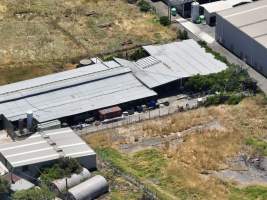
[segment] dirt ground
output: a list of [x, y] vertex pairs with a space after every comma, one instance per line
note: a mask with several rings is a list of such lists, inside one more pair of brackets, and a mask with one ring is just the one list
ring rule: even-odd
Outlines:
[[[246, 145], [247, 138], [266, 138], [267, 134], [267, 109], [265, 101], [261, 95], [255, 97], [247, 98], [239, 104], [235, 106], [222, 105], [214, 107], [202, 108], [182, 113], [178, 113], [161, 119], [151, 120], [136, 124], [104, 131], [89, 135], [85, 138], [92, 147], [99, 150], [104, 149], [107, 154], [107, 148], [116, 150], [121, 156], [110, 154], [111, 162], [113, 158], [114, 163], [139, 176], [145, 181], [151, 181], [151, 177], [146, 177], [145, 173], [149, 174], [153, 177], [152, 181], [154, 185], [176, 199], [233, 199], [237, 196], [241, 199], [246, 199], [242, 192], [233, 188], [260, 184], [267, 186], [267, 181], [266, 171], [259, 172], [259, 169], [246, 164], [246, 168], [235, 168], [233, 163], [236, 158], [241, 155], [246, 155], [247, 160], [251, 160], [255, 155], [255, 149], [251, 146]], [[159, 165], [157, 162], [156, 157], [160, 158], [161, 155], [164, 160], [164, 165], [157, 168], [157, 173], [153, 174], [149, 168]], [[154, 149], [159, 152], [154, 158], [150, 152], [148, 158], [143, 155]], [[249, 199], [265, 199], [257, 196]]]
[[169, 41], [175, 38], [175, 32], [160, 25], [155, 15], [149, 13], [145, 14], [140, 12], [137, 6], [128, 4], [123, 0], [16, 0], [0, 0], [0, 84], [12, 82], [75, 67], [72, 65], [65, 64], [80, 60], [78, 58], [90, 57], [101, 53], [108, 52], [141, 44], [148, 43]]

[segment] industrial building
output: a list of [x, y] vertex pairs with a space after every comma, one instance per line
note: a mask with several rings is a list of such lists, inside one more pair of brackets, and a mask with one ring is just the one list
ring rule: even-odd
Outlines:
[[[187, 78], [198, 74], [205, 75], [219, 72], [227, 68], [225, 64], [215, 59], [212, 54], [207, 53], [198, 43], [193, 40], [187, 40], [180, 42], [175, 42], [163, 45], [152, 45], [142, 47], [150, 55], [135, 62], [117, 58], [112, 61], [105, 62], [99, 61], [91, 65], [67, 71], [6, 85], [0, 87], [0, 113], [13, 123], [14, 129], [23, 134], [22, 127], [34, 127], [28, 123], [27, 116], [32, 116], [33, 120], [30, 124], [38, 124], [37, 130], [47, 130], [50, 126], [55, 127], [60, 127], [61, 122], [72, 122], [77, 121], [81, 118], [87, 119], [93, 116], [97, 116], [99, 110], [114, 106], [131, 107], [143, 104], [156, 99], [158, 95], [157, 88], [164, 87], [169, 84], [179, 82]], [[179, 88], [175, 87], [176, 91]]]
[[221, 44], [232, 52], [245, 62], [250, 65], [256, 70], [262, 74], [267, 77], [267, 0], [259, 1], [237, 7], [220, 12], [217, 14], [216, 35], [216, 40]]
[[99, 63], [93, 65], [55, 74], [3, 86], [0, 87], [0, 113], [4, 114], [10, 121], [15, 121], [25, 118], [28, 111], [32, 111], [35, 118], [39, 123], [74, 115], [124, 103], [156, 96], [155, 92], [144, 86], [141, 82], [136, 79], [129, 68], [118, 66], [120, 67], [109, 68], [103, 63]]
[[39, 173], [39, 168], [50, 165], [60, 158], [65, 157], [69, 157], [77, 159], [81, 164], [84, 167], [88, 169], [96, 169], [96, 153], [77, 135], [69, 128], [63, 128], [59, 129], [35, 133], [26, 139], [19, 141], [0, 143], [0, 160], [10, 172], [15, 173], [15, 174], [27, 179], [33, 177]]
[[163, 86], [167, 84], [197, 75], [205, 75], [219, 72], [224, 70], [228, 67], [225, 64], [215, 59], [213, 55], [206, 52], [198, 43], [191, 39], [180, 42], [175, 42], [167, 44], [161, 45], [155, 45], [143, 46], [144, 49], [150, 56], [141, 59], [135, 62], [131, 62], [120, 59], [114, 59], [118, 62], [122, 64], [131, 68], [135, 76], [145, 85], [149, 88], [154, 89], [158, 87]]
[[235, 7], [243, 4], [250, 3], [253, 1], [251, 0], [220, 0], [222, 1], [217, 1], [209, 3], [203, 4], [201, 6], [202, 9], [205, 17], [206, 23], [212, 26], [216, 25], [216, 14], [221, 11]]

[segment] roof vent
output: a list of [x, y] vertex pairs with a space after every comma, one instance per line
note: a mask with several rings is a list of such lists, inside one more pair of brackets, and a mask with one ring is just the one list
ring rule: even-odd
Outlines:
[[50, 140], [48, 142], [49, 145], [53, 146], [57, 145], [56, 144], [54, 141]]
[[44, 135], [41, 136], [45, 139], [49, 139], [50, 138], [49, 135], [42, 134]]

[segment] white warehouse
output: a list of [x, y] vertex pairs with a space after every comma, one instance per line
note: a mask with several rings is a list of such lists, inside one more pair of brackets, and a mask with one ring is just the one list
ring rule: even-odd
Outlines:
[[69, 128], [60, 128], [62, 129], [57, 129], [41, 132], [36, 133], [29, 137], [23, 140], [8, 142], [0, 144], [0, 160], [9, 171], [26, 179], [30, 179], [34, 176], [38, 174], [41, 167], [48, 166], [52, 164], [57, 160], [63, 157], [69, 157], [74, 158], [78, 160], [82, 166], [88, 169], [96, 169], [96, 153], [77, 135]]
[[216, 40], [240, 58], [253, 67], [262, 74], [267, 77], [267, 0], [263, 0], [244, 5], [234, 8], [225, 10], [217, 14], [216, 35]]

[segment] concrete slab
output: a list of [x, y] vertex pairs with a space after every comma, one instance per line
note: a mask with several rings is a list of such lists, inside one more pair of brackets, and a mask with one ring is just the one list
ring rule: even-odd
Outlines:
[[203, 31], [195, 24], [186, 19], [182, 18], [178, 18], [180, 19], [176, 19], [177, 22], [185, 28], [185, 29], [193, 34], [200, 39], [208, 43], [209, 44], [213, 43], [215, 40], [215, 38]]

